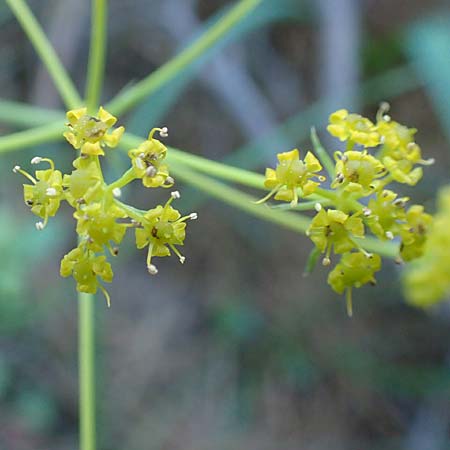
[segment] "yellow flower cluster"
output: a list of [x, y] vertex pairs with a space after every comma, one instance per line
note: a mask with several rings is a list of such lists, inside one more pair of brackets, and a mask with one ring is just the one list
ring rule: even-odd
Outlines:
[[[313, 207], [318, 211], [311, 221], [307, 234], [316, 246], [317, 251], [324, 254], [323, 265], [330, 266], [333, 252], [342, 256], [330, 273], [327, 281], [336, 292], [346, 294], [348, 314], [352, 314], [352, 288], [375, 283], [374, 273], [381, 269], [381, 256], [364, 250], [364, 239], [368, 230], [379, 240], [399, 240], [399, 259], [406, 262], [417, 258], [423, 254], [432, 217], [426, 213], [421, 205], [406, 206], [410, 198], [400, 196], [386, 187], [393, 182], [414, 186], [422, 176], [422, 168], [417, 166], [431, 164], [432, 160], [423, 161], [420, 146], [414, 141], [415, 129], [410, 129], [392, 120], [387, 114], [388, 107], [384, 103], [378, 112], [375, 122], [342, 109], [331, 114], [327, 129], [331, 135], [345, 143], [345, 151], [334, 151], [334, 169], [328, 171], [332, 181], [327, 189], [320, 185], [326, 178], [318, 173], [322, 170], [322, 165], [312, 153], [308, 152], [304, 161], [299, 160], [299, 150], [278, 154], [278, 167], [266, 169], [265, 187], [271, 190], [260, 202], [265, 201], [274, 196], [275, 200], [288, 201], [294, 208], [305, 196], [317, 202]], [[332, 162], [319, 143], [315, 143], [316, 151], [324, 166], [332, 167]], [[320, 202], [325, 199], [324, 205], [330, 208], [325, 209]]]
[[167, 152], [165, 145], [154, 137], [156, 131], [163, 137], [167, 136], [167, 128], [156, 128], [151, 131], [147, 139], [136, 148], [129, 151], [131, 166], [119, 179], [109, 184], [105, 183], [99, 157], [105, 155], [105, 147], [113, 148], [118, 145], [125, 127], [112, 128], [118, 120], [101, 107], [95, 116], [89, 115], [85, 107], [67, 112], [68, 130], [63, 135], [75, 149], [80, 151], [79, 155], [73, 162], [74, 170], [69, 174], [63, 175], [49, 158], [36, 157], [32, 159], [31, 164], [49, 163], [50, 169], [36, 171], [34, 176], [16, 166], [13, 171], [23, 174], [32, 184], [24, 184], [24, 200], [34, 214], [43, 219], [35, 224], [38, 231], [46, 227], [49, 217], [55, 216], [62, 201], [66, 201], [74, 210], [73, 216], [76, 220], [76, 231], [78, 235], [78, 246], [65, 255], [61, 262], [60, 272], [63, 277], [73, 276], [78, 291], [95, 294], [98, 289], [103, 292], [109, 306], [111, 298], [101, 282], [112, 282], [113, 272], [107, 257], [107, 252], [113, 256], [118, 255], [118, 246], [122, 241], [128, 228], [134, 229], [137, 249], [148, 247], [147, 268], [150, 274], [157, 274], [157, 268], [151, 261], [152, 256], [168, 256], [173, 252], [183, 264], [185, 258], [176, 247], [184, 244], [186, 223], [187, 219], [197, 219], [195, 212], [183, 217], [170, 204], [181, 195], [174, 190], [165, 205], [144, 211], [139, 210], [120, 201], [121, 188], [135, 179], [141, 179], [144, 186], [153, 188], [160, 187], [172, 187], [175, 182], [169, 174], [168, 165], [164, 162]]
[[413, 262], [404, 273], [403, 280], [404, 289], [407, 300], [413, 305], [421, 307], [428, 307], [448, 299], [450, 294], [450, 255], [449, 251], [450, 245], [450, 185], [441, 189], [438, 200], [438, 209], [429, 231], [429, 235], [424, 247], [423, 256], [418, 260]]

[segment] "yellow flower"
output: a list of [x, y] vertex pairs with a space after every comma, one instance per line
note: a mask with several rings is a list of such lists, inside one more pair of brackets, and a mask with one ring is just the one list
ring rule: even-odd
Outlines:
[[116, 218], [124, 218], [128, 216], [118, 207], [112, 204], [106, 209], [102, 203], [93, 203], [86, 205], [81, 205], [80, 209], [74, 212], [74, 216], [77, 220], [77, 225], [76, 232], [81, 236], [86, 236], [87, 240], [87, 247], [91, 250], [99, 252], [103, 250], [103, 245], [110, 249], [111, 253], [115, 253], [110, 244], [110, 240], [119, 245], [125, 234], [127, 227], [126, 223], [120, 223], [116, 222]]
[[406, 213], [406, 223], [402, 225], [399, 233], [401, 237], [400, 255], [404, 261], [410, 261], [423, 255], [425, 242], [426, 242], [428, 229], [432, 222], [432, 216], [424, 212], [424, 207], [421, 205], [412, 205]]
[[349, 114], [346, 109], [340, 109], [329, 116], [329, 124], [327, 127], [328, 132], [342, 141], [348, 141], [353, 144], [359, 144], [365, 147], [374, 147], [378, 145], [380, 141], [380, 137], [374, 124], [368, 119], [356, 114]]
[[37, 164], [42, 162], [46, 162], [50, 164], [50, 169], [36, 171], [34, 177], [22, 169], [18, 165], [12, 170], [16, 173], [20, 173], [32, 182], [32, 184], [24, 184], [24, 200], [27, 205], [31, 207], [31, 211], [45, 221], [36, 223], [36, 228], [41, 231], [47, 224], [49, 217], [55, 216], [60, 206], [60, 203], [63, 198], [63, 183], [62, 173], [55, 169], [53, 161], [47, 158], [36, 157], [31, 160], [31, 164]]
[[153, 188], [160, 187], [169, 187], [173, 186], [174, 182], [173, 178], [169, 176], [168, 166], [164, 162], [167, 152], [166, 146], [161, 142], [153, 137], [155, 132], [159, 131], [161, 136], [167, 136], [167, 128], [153, 128], [149, 134], [148, 138], [135, 149], [131, 149], [128, 154], [131, 159], [132, 164], [136, 178], [141, 178], [144, 186]]
[[[318, 160], [311, 152], [307, 152], [304, 160], [300, 159], [298, 148], [291, 151], [277, 154], [278, 164], [275, 170], [270, 168], [266, 168], [266, 179], [263, 185], [272, 191], [256, 203], [261, 203], [267, 200], [274, 195], [276, 200], [281, 200], [291, 202], [292, 207], [298, 203], [298, 195], [297, 190], [300, 188], [302, 192], [302, 196], [305, 197], [313, 193], [320, 184], [326, 178], [316, 173], [321, 171], [322, 167]], [[311, 180], [315, 177], [319, 182]]]
[[76, 169], [69, 175], [64, 175], [63, 182], [63, 186], [67, 188], [66, 193], [66, 199], [72, 207], [77, 208], [82, 204], [91, 202], [96, 200], [99, 201], [104, 191], [104, 186], [102, 174], [98, 165], [92, 158], [80, 157], [74, 160], [73, 165]]
[[362, 195], [368, 195], [377, 187], [372, 183], [377, 179], [385, 175], [386, 171], [382, 163], [376, 158], [368, 154], [367, 151], [347, 151], [343, 153], [339, 152], [335, 152], [336, 165], [335, 169], [336, 173], [336, 177], [331, 186], [332, 188], [345, 187], [345, 190], [351, 192], [358, 192]]
[[327, 210], [321, 209], [313, 219], [307, 231], [308, 236], [322, 253], [326, 251], [326, 255], [323, 261], [323, 265], [329, 265], [330, 261], [329, 257], [333, 246], [335, 253], [344, 253], [359, 247], [352, 238], [364, 238], [364, 227], [362, 219], [354, 215], [350, 216], [341, 211], [330, 209]]
[[104, 155], [103, 147], [107, 146], [112, 148], [117, 146], [125, 130], [123, 126], [116, 128], [109, 134], [109, 129], [116, 123], [117, 119], [101, 107], [100, 107], [96, 116], [87, 115], [87, 108], [81, 108], [76, 110], [72, 110], [67, 113], [68, 125], [70, 130], [63, 134], [69, 143], [76, 149], [81, 149], [82, 154], [94, 156]]
[[421, 150], [418, 144], [414, 142], [414, 136], [417, 130], [408, 128], [390, 119], [389, 116], [378, 114], [378, 119], [376, 127], [381, 137], [381, 141], [382, 145], [379, 156], [394, 181], [414, 186], [422, 177], [422, 168], [418, 167], [414, 168], [415, 164], [429, 165], [435, 162], [431, 159], [425, 161], [422, 157]]
[[347, 308], [348, 315], [352, 317], [352, 287], [358, 288], [367, 283], [376, 284], [374, 273], [380, 270], [381, 266], [381, 259], [379, 255], [375, 254], [367, 255], [361, 252], [355, 253], [345, 253], [342, 257], [340, 261], [330, 273], [328, 277], [328, 282], [334, 291], [340, 294], [346, 292]]
[[450, 292], [450, 255], [449, 251], [450, 245], [450, 186], [445, 186], [439, 193], [438, 210], [428, 231], [428, 236], [423, 249], [423, 256], [409, 264], [406, 269], [402, 280], [407, 301], [412, 304], [419, 307], [429, 307], [440, 302], [448, 300]]
[[180, 213], [171, 206], [172, 201], [180, 196], [178, 191], [171, 192], [171, 197], [164, 206], [159, 205], [145, 213], [140, 223], [141, 227], [136, 229], [136, 244], [138, 249], [148, 246], [147, 267], [150, 274], [157, 274], [157, 269], [151, 262], [151, 258], [155, 256], [159, 257], [170, 256], [172, 250], [178, 257], [181, 263], [184, 263], [185, 259], [176, 247], [184, 244], [186, 223], [184, 222], [189, 219], [193, 220], [197, 218], [197, 214], [193, 213], [182, 217]]
[[109, 307], [110, 305], [110, 298], [106, 290], [99, 282], [99, 278], [106, 282], [111, 282], [113, 277], [113, 272], [111, 266], [107, 261], [105, 255], [96, 256], [94, 252], [83, 248], [83, 243], [65, 255], [61, 262], [60, 271], [61, 276], [66, 277], [72, 275], [77, 283], [76, 287], [79, 292], [91, 293], [95, 294], [99, 288], [105, 296]]

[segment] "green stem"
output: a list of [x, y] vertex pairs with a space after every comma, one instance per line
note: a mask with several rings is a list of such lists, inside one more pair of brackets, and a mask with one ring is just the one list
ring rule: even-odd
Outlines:
[[126, 171], [123, 175], [123, 176], [118, 179], [107, 187], [108, 191], [110, 192], [116, 188], [121, 188], [128, 184], [136, 178], [135, 172], [133, 167], [132, 167]]
[[87, 105], [88, 109], [92, 114], [98, 106], [100, 99], [104, 76], [106, 47], [107, 41], [106, 42], [107, 0], [92, 0], [91, 36], [87, 78], [86, 93]]
[[64, 121], [58, 121], [53, 123], [4, 136], [0, 137], [0, 154], [12, 151], [23, 149], [37, 145], [58, 141], [62, 139], [62, 133], [64, 129]]
[[[217, 162], [170, 147], [169, 146], [167, 159], [169, 163], [177, 162], [216, 177], [241, 184], [252, 188], [267, 190], [264, 186], [264, 176], [250, 171], [230, 166], [223, 163]], [[143, 139], [129, 133], [125, 133], [121, 141], [121, 146], [125, 146], [129, 148], [136, 147], [141, 143]]]
[[229, 11], [226, 15], [183, 51], [169, 61], [147, 77], [136, 84], [132, 87], [118, 94], [105, 108], [116, 116], [126, 112], [135, 105], [140, 102], [172, 79], [182, 70], [201, 56], [214, 44], [225, 35], [255, 8], [263, 0], [241, 0], [238, 4]]
[[72, 109], [80, 106], [82, 101], [71, 80], [56, 53], [54, 48], [50, 42], [25, 1], [23, 0], [6, 0], [6, 1], [27, 35], [52, 78], [58, 91], [67, 107]]
[[94, 324], [94, 302], [95, 298], [92, 294], [78, 293], [79, 317], [79, 382], [80, 390], [79, 394], [80, 440], [80, 450], [95, 450], [96, 446], [95, 413], [95, 347]]
[[311, 127], [311, 140], [316, 154], [326, 170], [329, 176], [331, 181], [335, 178], [335, 166], [331, 158], [328, 153], [322, 145], [318, 137], [315, 127]]
[[289, 212], [274, 210], [265, 205], [255, 204], [256, 198], [242, 192], [194, 171], [182, 165], [176, 163], [172, 163], [170, 168], [171, 172], [180, 180], [205, 192], [209, 195], [250, 214], [265, 220], [285, 227], [294, 231], [304, 233], [310, 225], [310, 218]]
[[0, 100], [0, 122], [4, 124], [27, 128], [47, 124], [50, 122], [54, 122], [58, 120], [64, 120], [64, 113], [61, 111], [38, 107], [23, 103], [1, 99]]

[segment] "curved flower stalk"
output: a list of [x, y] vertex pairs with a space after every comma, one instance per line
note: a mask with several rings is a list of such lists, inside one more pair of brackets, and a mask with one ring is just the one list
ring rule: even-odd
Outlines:
[[[327, 189], [320, 185], [326, 178], [319, 173], [323, 167], [312, 153], [308, 152], [304, 161], [300, 161], [298, 150], [279, 154], [277, 169], [266, 169], [265, 187], [273, 190], [259, 202], [264, 202], [271, 198], [289, 202], [291, 206], [302, 210], [313, 209], [317, 211], [306, 233], [316, 246], [315, 252], [324, 254], [322, 261], [324, 266], [331, 266], [333, 253], [342, 256], [328, 276], [328, 282], [338, 294], [346, 293], [348, 314], [352, 315], [352, 289], [376, 282], [374, 274], [382, 267], [380, 255], [366, 251], [364, 247], [364, 239], [369, 231], [380, 241], [394, 240], [399, 242], [397, 262], [409, 262], [423, 255], [432, 220], [431, 216], [425, 212], [423, 206], [415, 204], [408, 206], [409, 197], [401, 197], [387, 186], [393, 182], [415, 186], [422, 176], [422, 165], [432, 164], [433, 160], [423, 160], [419, 145], [413, 140], [416, 131], [394, 121], [386, 114], [389, 106], [383, 102], [374, 121], [343, 109], [337, 111], [330, 115], [328, 129], [330, 134], [346, 144], [346, 150], [334, 152], [335, 165], [330, 185]], [[323, 166], [330, 167], [330, 161], [314, 133], [312, 140]], [[304, 198], [317, 200], [312, 209], [308, 206], [311, 202], [299, 202]]]
[[60, 272], [63, 277], [73, 276], [78, 291], [95, 294], [99, 290], [104, 294], [109, 307], [111, 298], [102, 283], [113, 281], [113, 271], [107, 256], [117, 256], [120, 244], [129, 228], [135, 229], [137, 249], [148, 247], [147, 270], [153, 275], [159, 272], [150, 258], [168, 256], [173, 252], [183, 264], [185, 259], [176, 247], [184, 244], [186, 221], [198, 218], [196, 212], [183, 216], [170, 204], [181, 196], [178, 191], [174, 191], [165, 205], [142, 211], [120, 202], [121, 188], [136, 179], [141, 179], [144, 186], [149, 188], [172, 187], [175, 182], [169, 173], [169, 168], [164, 161], [167, 153], [165, 145], [154, 137], [157, 131], [162, 138], [168, 135], [167, 128], [155, 128], [149, 134], [148, 138], [136, 148], [129, 151], [131, 167], [115, 182], [107, 184], [104, 179], [99, 156], [104, 156], [107, 149], [117, 147], [125, 127], [112, 128], [118, 120], [100, 106], [97, 115], [88, 115], [86, 107], [67, 112], [68, 130], [63, 136], [80, 154], [73, 162], [74, 170], [69, 174], [62, 174], [55, 166], [51, 159], [36, 156], [31, 160], [32, 164], [48, 163], [49, 169], [36, 171], [34, 176], [17, 166], [12, 170], [25, 176], [32, 184], [24, 184], [24, 200], [34, 214], [43, 220], [36, 223], [37, 230], [45, 229], [50, 217], [55, 216], [62, 201], [66, 201], [74, 210], [73, 216], [76, 221], [76, 231], [79, 237], [79, 245], [62, 258]]

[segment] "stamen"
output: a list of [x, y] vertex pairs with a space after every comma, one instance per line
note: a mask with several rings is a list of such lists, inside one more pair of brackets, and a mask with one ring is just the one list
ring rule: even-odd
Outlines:
[[163, 137], [168, 137], [168, 128], [166, 127], [162, 127], [159, 131], [160, 136]]
[[117, 187], [112, 190], [112, 192], [114, 197], [116, 198], [120, 198], [122, 194], [121, 188]]
[[19, 166], [14, 166], [12, 171], [15, 173], [21, 173], [24, 177], [29, 179], [33, 184], [36, 184], [37, 182], [29, 173], [24, 170]]
[[179, 199], [181, 197], [179, 191], [174, 191], [172, 192], [171, 193], [171, 197], [174, 199]]
[[36, 156], [31, 159], [31, 164], [38, 164], [42, 162], [43, 158], [38, 156]]
[[315, 202], [314, 209], [318, 212], [320, 212], [322, 210], [322, 206], [318, 201], [316, 204]]
[[157, 169], [152, 165], [151, 165], [146, 169], [145, 174], [146, 176], [151, 178], [154, 177], [157, 173]]
[[40, 222], [36, 222], [35, 225], [36, 229], [39, 231], [43, 230], [45, 225], [44, 224], [42, 221], [38, 221]]
[[98, 284], [98, 286], [104, 295], [107, 303], [108, 308], [111, 307], [110, 297], [108, 293], [104, 287], [100, 284]]
[[152, 264], [148, 265], [147, 267], [149, 274], [154, 275], [156, 275], [158, 272], [158, 270], [156, 266]]
[[189, 213], [189, 218], [192, 220], [197, 220], [198, 218], [198, 214], [196, 213], [191, 213], [190, 215]]
[[392, 232], [391, 231], [387, 231], [385, 234], [386, 238], [390, 240], [393, 240], [394, 238], [394, 236]]
[[327, 256], [322, 259], [322, 265], [325, 266], [329, 266], [331, 263], [331, 259]]
[[372, 213], [372, 212], [369, 208], [365, 207], [363, 209], [363, 214], [365, 217], [369, 217]]

